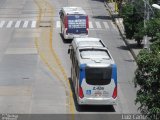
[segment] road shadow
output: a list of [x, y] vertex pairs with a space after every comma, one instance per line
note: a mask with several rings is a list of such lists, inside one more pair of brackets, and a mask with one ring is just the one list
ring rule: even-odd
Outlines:
[[76, 96], [74, 88], [73, 83], [70, 77], [69, 79], [68, 77], [71, 88], [73, 96], [74, 103], [75, 107], [78, 112], [116, 112], [113, 105], [87, 105], [79, 106], [77, 102]]
[[143, 49], [143, 44], [139, 45], [136, 43], [128, 43], [128, 46], [124, 46], [124, 45], [117, 47], [118, 48], [123, 50], [136, 49]]
[[66, 41], [61, 33], [59, 33], [60, 36], [63, 42], [63, 43], [67, 44], [71, 44], [71, 43], [73, 39], [66, 39]]
[[103, 2], [104, 4], [104, 0], [90, 0], [92, 1]]
[[105, 20], [111, 20], [113, 19], [109, 16], [93, 16], [92, 18]]
[[130, 62], [135, 62], [135, 60], [131, 59], [127, 59], [129, 60], [125, 60], [123, 61]]
[[129, 50], [128, 46], [118, 46], [120, 47], [116, 47], [122, 50], [128, 50], [129, 52]]
[[129, 43], [129, 45], [128, 46], [133, 49], [142, 49], [143, 48], [143, 44], [139, 45], [136, 43]]

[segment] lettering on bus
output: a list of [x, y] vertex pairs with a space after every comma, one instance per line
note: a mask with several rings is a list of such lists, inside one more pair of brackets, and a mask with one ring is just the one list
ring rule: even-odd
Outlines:
[[99, 86], [97, 87], [93, 87], [93, 90], [104, 90], [104, 87]]
[[69, 29], [80, 28], [86, 28], [86, 19], [77, 19], [75, 20], [68, 20], [68, 25]]

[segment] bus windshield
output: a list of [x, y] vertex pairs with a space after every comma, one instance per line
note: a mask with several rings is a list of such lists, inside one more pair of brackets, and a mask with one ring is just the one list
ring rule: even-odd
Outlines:
[[94, 85], [106, 85], [110, 83], [111, 81], [112, 72], [112, 68], [110, 67], [106, 67], [108, 68], [86, 68], [86, 80], [87, 84]]

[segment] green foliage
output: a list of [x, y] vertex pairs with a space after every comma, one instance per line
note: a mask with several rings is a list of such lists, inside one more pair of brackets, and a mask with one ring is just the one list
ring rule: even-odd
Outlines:
[[143, 22], [139, 22], [136, 26], [135, 28], [135, 32], [133, 37], [137, 42], [142, 41], [143, 37], [145, 33], [144, 26]]
[[154, 19], [150, 19], [147, 23], [147, 35], [153, 38], [157, 36], [155, 35], [158, 33], [160, 33], [160, 19], [158, 18], [152, 18]]
[[122, 11], [123, 22], [126, 34], [126, 38], [132, 39], [131, 38], [133, 37], [134, 33], [133, 24], [132, 23], [134, 22], [133, 15], [133, 5], [131, 4], [125, 4], [127, 5], [123, 6]]
[[143, 15], [141, 11], [137, 10], [134, 4], [130, 3], [129, 3], [125, 5], [124, 4], [122, 11], [123, 22], [125, 29], [126, 34], [126, 38], [130, 39], [134, 38], [137, 41], [142, 40], [142, 39], [144, 35], [144, 25], [142, 24], [143, 22]]
[[143, 114], [147, 114], [147, 117], [150, 119], [155, 119], [155, 116], [159, 114], [160, 112], [160, 74], [160, 38], [157, 39], [157, 40], [153, 42], [154, 43], [150, 46], [150, 50], [146, 50], [146, 49], [141, 50], [138, 56], [137, 57], [137, 61], [138, 67], [136, 71], [135, 72], [135, 83], [139, 85], [140, 87], [140, 88], [137, 92], [137, 94], [136, 103], [140, 103], [140, 105], [139, 109]]
[[[122, 16], [123, 18], [126, 35], [126, 37], [130, 39], [134, 38], [137, 41], [141, 41], [144, 35], [148, 35], [150, 37], [154, 38], [153, 42], [150, 46], [150, 50], [146, 49], [141, 50], [138, 56], [137, 57], [137, 63], [138, 67], [136, 71], [135, 72], [135, 84], [139, 86], [139, 90], [137, 92], [137, 97], [135, 101], [136, 103], [140, 103], [140, 105], [139, 110], [148, 117], [148, 119], [154, 120], [156, 116], [156, 115], [160, 115], [160, 12], [157, 10], [155, 10], [155, 14], [153, 19], [153, 16], [146, 24], [147, 28], [145, 30], [144, 27], [144, 1], [142, 0], [137, 0], [133, 3], [128, 3], [122, 7]], [[151, 4], [155, 3], [155, 0], [149, 0]]]
[[[144, 34], [145, 35], [149, 35], [147, 36], [152, 37], [153, 40], [156, 39], [156, 34], [160, 32], [160, 22], [159, 18], [160, 16], [160, 12], [156, 10], [155, 9], [155, 13], [154, 17], [156, 18], [149, 18], [151, 19], [147, 21], [147, 27], [145, 30], [144, 25], [144, 12], [145, 10], [144, 5], [144, 1], [142, 0], [137, 0], [133, 3], [128, 3], [123, 6], [122, 11], [122, 16], [124, 20], [123, 21], [124, 26], [126, 35], [126, 38], [131, 39], [135, 39], [139, 45], [143, 39]], [[151, 4], [156, 2], [155, 1], [155, 0], [149, 0]]]

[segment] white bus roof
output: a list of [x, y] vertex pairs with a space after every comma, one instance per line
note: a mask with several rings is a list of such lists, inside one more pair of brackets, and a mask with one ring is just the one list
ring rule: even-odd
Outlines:
[[97, 38], [87, 37], [85, 38], [74, 38], [74, 41], [77, 47], [90, 47], [88, 46], [97, 47], [105, 47], [105, 46], [101, 39]]
[[89, 47], [87, 48], [83, 48], [77, 49], [78, 56], [77, 56], [79, 60], [79, 63], [82, 64], [86, 64], [87, 66], [96, 67], [102, 67], [111, 66], [109, 65], [114, 64], [114, 60], [112, 58], [110, 54], [106, 48], [96, 48], [98, 47], [94, 48]]
[[103, 41], [99, 38], [85, 37], [81, 37], [83, 38], [74, 38], [72, 42], [72, 44], [73, 48], [76, 53], [76, 56], [78, 60], [79, 64], [86, 64], [88, 66], [96, 67], [100, 67], [111, 66], [109, 65], [114, 64], [114, 61], [109, 51], [105, 45], [104, 45]]
[[66, 14], [86, 14], [86, 12], [80, 7], [64, 7], [62, 8]]

